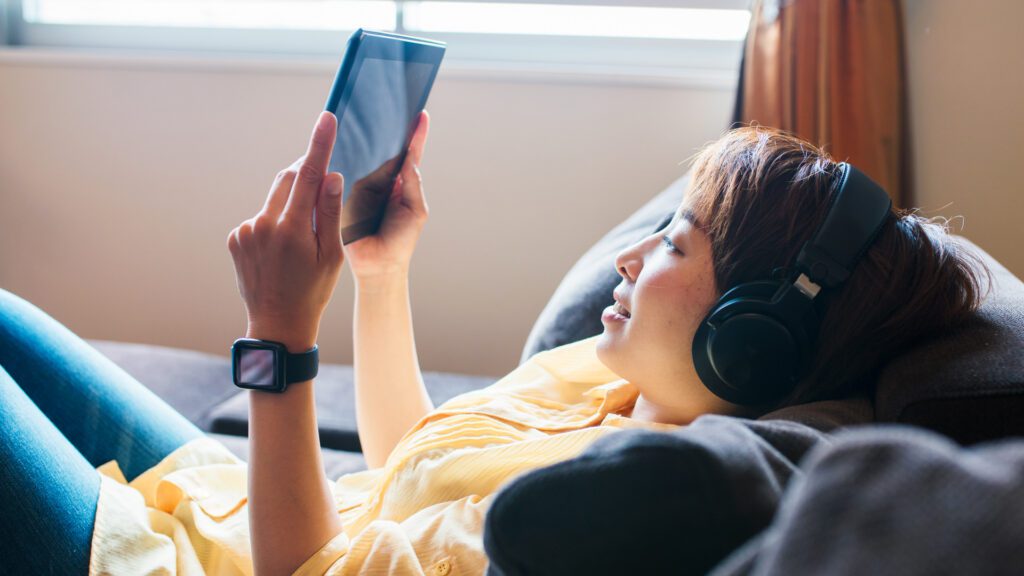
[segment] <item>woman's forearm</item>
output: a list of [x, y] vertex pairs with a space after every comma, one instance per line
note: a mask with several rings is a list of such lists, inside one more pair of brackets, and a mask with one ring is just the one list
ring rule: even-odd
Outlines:
[[381, 467], [401, 437], [420, 419], [432, 410], [433, 406], [424, 385], [415, 347], [408, 287], [408, 275], [403, 272], [381, 279], [357, 280], [354, 325], [354, 370], [357, 425], [362, 449], [369, 468]]
[[[340, 275], [345, 256], [340, 234], [344, 178], [340, 172], [329, 172], [329, 163], [337, 133], [337, 118], [327, 111], [320, 113], [305, 155], [277, 175], [261, 210], [228, 233], [226, 243], [234, 265], [236, 282], [248, 316], [247, 337], [280, 342], [293, 354], [308, 350], [316, 343], [320, 322]], [[313, 380], [289, 385], [283, 394], [251, 390], [249, 422], [248, 509], [253, 570], [258, 575], [290, 574], [344, 529], [322, 464], [313, 393]]]
[[248, 487], [250, 531], [254, 572], [258, 575], [290, 574], [331, 539], [342, 531], [342, 526], [323, 466], [316, 420], [313, 380], [291, 385], [281, 394], [250, 390]]

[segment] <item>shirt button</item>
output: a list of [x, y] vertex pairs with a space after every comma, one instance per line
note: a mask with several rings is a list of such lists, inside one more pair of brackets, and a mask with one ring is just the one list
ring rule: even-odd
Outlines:
[[434, 567], [433, 571], [436, 576], [446, 576], [450, 573], [451, 569], [451, 564], [448, 559], [444, 559], [437, 563]]

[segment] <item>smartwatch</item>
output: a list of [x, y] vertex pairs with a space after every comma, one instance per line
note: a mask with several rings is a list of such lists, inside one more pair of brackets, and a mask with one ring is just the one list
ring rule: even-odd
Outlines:
[[232, 345], [232, 369], [234, 385], [242, 388], [279, 393], [284, 392], [288, 384], [310, 380], [318, 374], [318, 348], [315, 344], [312, 349], [301, 353], [289, 353], [285, 345], [279, 342], [248, 338], [239, 338]]

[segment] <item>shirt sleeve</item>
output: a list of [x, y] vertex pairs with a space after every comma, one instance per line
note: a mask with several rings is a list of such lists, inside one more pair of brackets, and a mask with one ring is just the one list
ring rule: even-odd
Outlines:
[[297, 570], [293, 572], [293, 576], [322, 576], [330, 566], [345, 555], [349, 549], [349, 536], [343, 531], [330, 540], [319, 550], [312, 556], [305, 561]]

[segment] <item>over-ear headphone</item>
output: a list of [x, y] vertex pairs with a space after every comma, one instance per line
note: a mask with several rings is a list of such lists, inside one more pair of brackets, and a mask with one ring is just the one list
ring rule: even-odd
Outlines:
[[813, 355], [820, 319], [812, 303], [821, 289], [835, 290], [841, 286], [866, 250], [874, 241], [890, 213], [891, 199], [881, 187], [858, 169], [844, 162], [839, 165], [839, 184], [827, 215], [811, 240], [801, 248], [793, 274], [783, 279], [768, 279], [740, 284], [726, 291], [705, 317], [694, 336], [692, 354], [697, 374], [708, 389], [719, 397], [731, 403], [748, 406], [769, 404], [785, 398], [806, 373]]

